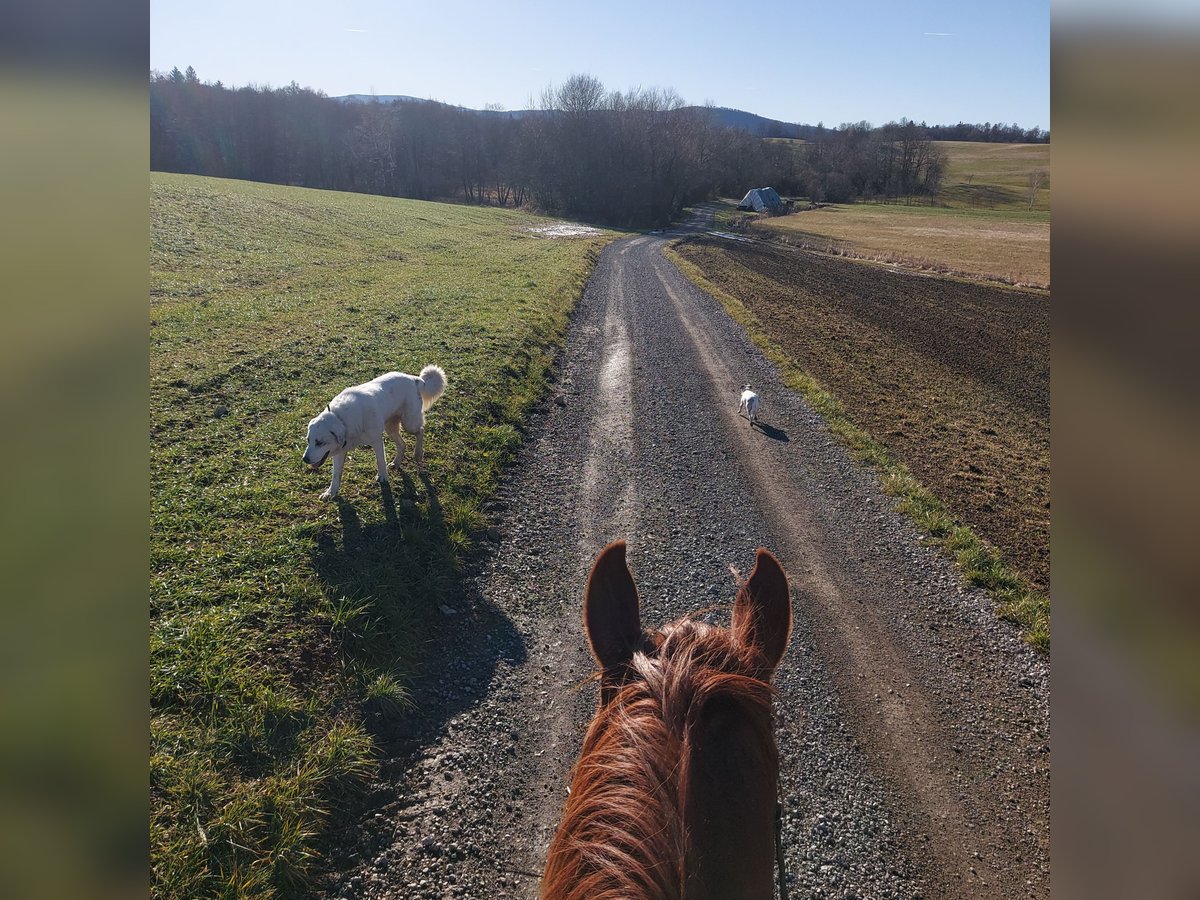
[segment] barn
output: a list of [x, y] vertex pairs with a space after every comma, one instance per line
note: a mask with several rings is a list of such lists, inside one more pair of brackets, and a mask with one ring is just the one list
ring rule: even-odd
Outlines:
[[781, 209], [786, 205], [774, 188], [768, 187], [752, 189], [748, 192], [736, 208], [740, 210], [753, 211], [759, 212], [766, 211], [775, 211]]

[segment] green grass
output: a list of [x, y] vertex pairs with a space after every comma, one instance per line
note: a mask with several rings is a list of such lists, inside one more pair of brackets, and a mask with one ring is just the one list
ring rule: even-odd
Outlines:
[[[539, 219], [523, 213], [156, 173], [151, 178], [151, 895], [164, 898], [305, 896], [323, 867], [322, 848], [331, 828], [352, 812], [375, 765], [379, 737], [413, 702], [409, 689], [430, 647], [439, 607], [455, 589], [460, 563], [486, 519], [481, 508], [520, 441], [523, 419], [545, 390], [546, 374], [604, 237], [550, 241], [527, 232]], [[338, 390], [394, 368], [412, 372], [431, 361], [446, 368], [450, 388], [428, 417], [426, 477], [409, 470], [385, 493], [374, 483], [374, 454], [360, 452], [351, 457], [337, 504], [317, 500], [330, 472], [309, 476], [300, 462], [306, 423]]]
[[[950, 141], [935, 142], [947, 155], [947, 166], [941, 203], [953, 207], [977, 208], [981, 210], [1024, 212], [1029, 211], [1028, 180], [1030, 172], [1039, 169], [1050, 172], [1050, 144], [1014, 144]], [[1049, 180], [1038, 193], [1031, 211], [1049, 214], [1050, 208], [1050, 184]]]
[[897, 498], [897, 508], [911, 516], [919, 529], [954, 558], [967, 582], [985, 589], [997, 601], [1000, 616], [1017, 624], [1028, 642], [1045, 653], [1050, 649], [1049, 597], [1031, 589], [1025, 580], [1007, 566], [998, 550], [979, 537], [972, 529], [956, 521], [944, 504], [925, 487], [905, 465], [893, 459], [885, 447], [851, 420], [841, 403], [778, 344], [753, 313], [741, 301], [708, 280], [699, 268], [670, 249], [666, 250], [673, 263], [698, 286], [719, 300], [733, 319], [741, 325], [780, 372], [788, 386], [803, 395], [810, 406], [823, 417], [831, 431], [849, 448], [858, 461], [877, 470], [884, 490]]

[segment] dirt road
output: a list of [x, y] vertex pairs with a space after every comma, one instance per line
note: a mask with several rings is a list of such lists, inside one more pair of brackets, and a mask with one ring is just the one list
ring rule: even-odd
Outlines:
[[875, 265], [846, 265], [846, 261], [774, 245], [700, 236], [680, 247], [681, 256], [699, 267], [707, 279], [740, 299], [788, 353], [844, 403], [848, 416], [882, 443], [964, 522], [999, 549], [1038, 591], [1049, 591], [1050, 333], [1050, 303], [1046, 294], [916, 275]]
[[[777, 679], [785, 849], [794, 897], [1044, 897], [1049, 895], [1049, 771], [1047, 666], [934, 549], [926, 547], [867, 471], [860, 470], [715, 301], [688, 283], [660, 254], [667, 236], [643, 235], [616, 242], [605, 249], [574, 318], [554, 397], [541, 414], [492, 514], [501, 527], [494, 546], [465, 577], [465, 595], [446, 619], [439, 666], [415, 691], [422, 710], [375, 788], [373, 817], [348, 838], [359, 858], [332, 886], [330, 897], [535, 897], [537, 878], [596, 694], [579, 618], [583, 581], [592, 557], [607, 541], [626, 537], [643, 600], [643, 621], [655, 625], [713, 603], [724, 618], [734, 591], [729, 565], [748, 572], [757, 545], [774, 549], [792, 578], [796, 627]], [[761, 431], [736, 415], [737, 396], [742, 382], [752, 382], [764, 400]]]

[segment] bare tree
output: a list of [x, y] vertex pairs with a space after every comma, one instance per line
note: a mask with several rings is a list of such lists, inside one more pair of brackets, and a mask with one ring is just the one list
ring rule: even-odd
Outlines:
[[1028, 209], [1032, 210], [1040, 190], [1048, 184], [1049, 180], [1049, 174], [1047, 170], [1043, 169], [1035, 169], [1029, 173], [1027, 197], [1029, 202]]

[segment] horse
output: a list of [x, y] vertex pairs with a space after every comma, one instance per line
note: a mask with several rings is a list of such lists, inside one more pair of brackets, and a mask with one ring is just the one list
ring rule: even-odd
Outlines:
[[584, 598], [584, 626], [600, 680], [600, 701], [574, 769], [560, 824], [551, 843], [541, 885], [542, 900], [769, 900], [773, 895], [778, 758], [772, 727], [772, 676], [787, 647], [793, 623], [788, 578], [775, 556], [760, 548], [750, 577], [738, 588], [729, 629], [708, 625], [691, 614], [654, 632], [642, 630], [638, 590], [626, 562], [626, 543], [618, 540], [600, 552], [589, 575]]

